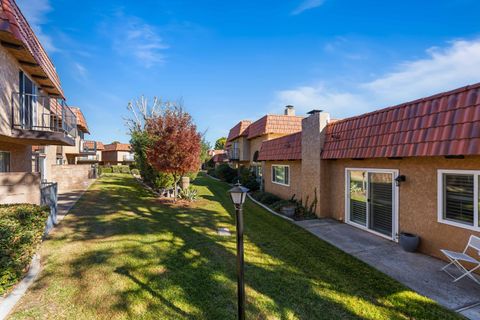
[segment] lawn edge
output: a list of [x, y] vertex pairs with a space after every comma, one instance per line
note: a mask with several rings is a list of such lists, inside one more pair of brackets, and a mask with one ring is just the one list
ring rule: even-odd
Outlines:
[[36, 253], [33, 257], [31, 262], [27, 273], [19, 283], [15, 285], [14, 289], [4, 298], [0, 299], [0, 320], [6, 319], [7, 317], [16, 306], [17, 304], [34, 282], [38, 276], [41, 270], [40, 254]]

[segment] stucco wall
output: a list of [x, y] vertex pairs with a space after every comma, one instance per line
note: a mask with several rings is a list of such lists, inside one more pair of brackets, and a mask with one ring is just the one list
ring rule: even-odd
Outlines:
[[38, 173], [12, 172], [7, 173], [0, 173], [0, 204], [21, 203], [25, 203], [40, 204], [40, 177]]
[[0, 46], [0, 117], [0, 135], [11, 135], [11, 102], [12, 92], [19, 92], [19, 68], [16, 61], [7, 50]]
[[6, 151], [10, 152], [10, 172], [32, 172], [32, 151], [31, 146], [27, 145], [10, 143], [8, 142], [4, 142], [0, 141], [0, 151]]
[[51, 182], [58, 182], [58, 194], [65, 193], [75, 190], [85, 190], [90, 184], [93, 181], [89, 175], [91, 168], [90, 164], [78, 165], [55, 165], [51, 166]]
[[431, 157], [405, 158], [400, 160], [378, 159], [356, 160], [322, 160], [322, 166], [328, 167], [327, 176], [324, 182], [328, 184], [328, 206], [323, 208], [322, 214], [343, 221], [345, 217], [345, 168], [374, 168], [395, 169], [399, 170], [399, 174], [406, 176], [406, 180], [399, 188], [399, 231], [414, 233], [421, 237], [420, 252], [443, 258], [438, 249], [443, 248], [453, 250], [463, 250], [471, 233], [480, 237], [480, 233], [462, 228], [448, 225], [437, 222], [437, 169], [480, 170], [480, 157], [476, 156], [463, 159], [446, 159], [442, 157]]
[[[302, 190], [301, 184], [302, 174], [301, 161], [266, 161], [263, 165], [263, 170], [264, 188], [266, 192], [269, 192], [287, 200], [291, 198], [295, 194], [295, 199], [300, 200], [302, 199]], [[272, 182], [272, 165], [288, 165], [290, 172], [290, 185], [286, 186], [278, 184]]]
[[[18, 95], [13, 94], [19, 92], [19, 72], [21, 69], [17, 61], [7, 50], [0, 46], [0, 106], [2, 106], [0, 109], [0, 135], [11, 136], [12, 120], [12, 95], [13, 97], [13, 102], [17, 108], [15, 114], [15, 122], [19, 124], [19, 102]], [[41, 99], [37, 99], [37, 123], [34, 125], [42, 124], [42, 119], [46, 127], [50, 126], [50, 117], [43, 115], [50, 112], [43, 105], [48, 102]], [[41, 87], [34, 81], [33, 81], [39, 89]], [[38, 94], [42, 95], [41, 89]]]

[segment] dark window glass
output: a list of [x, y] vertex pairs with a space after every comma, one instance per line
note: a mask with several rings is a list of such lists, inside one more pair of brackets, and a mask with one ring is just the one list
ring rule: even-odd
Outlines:
[[474, 175], [452, 174], [444, 174], [444, 219], [471, 225], [473, 225], [474, 213]]

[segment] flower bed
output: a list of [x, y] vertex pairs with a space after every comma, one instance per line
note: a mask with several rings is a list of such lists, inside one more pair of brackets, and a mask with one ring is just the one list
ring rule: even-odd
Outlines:
[[273, 194], [266, 192], [259, 191], [255, 191], [250, 194], [254, 199], [265, 205], [277, 213], [282, 214], [295, 220], [300, 220], [315, 219], [316, 217], [314, 213], [310, 212], [302, 205], [301, 201], [295, 200], [292, 196], [292, 199], [288, 200], [284, 200]]

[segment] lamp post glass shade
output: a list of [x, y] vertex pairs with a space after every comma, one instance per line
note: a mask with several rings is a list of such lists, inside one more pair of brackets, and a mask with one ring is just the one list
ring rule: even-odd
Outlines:
[[246, 195], [249, 190], [249, 189], [242, 186], [240, 185], [242, 184], [238, 183], [233, 188], [229, 190], [230, 195], [233, 203], [236, 205], [241, 205], [245, 202], [246, 198]]

